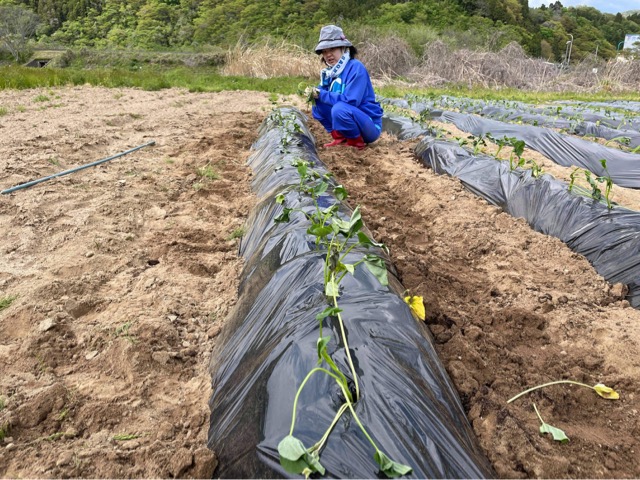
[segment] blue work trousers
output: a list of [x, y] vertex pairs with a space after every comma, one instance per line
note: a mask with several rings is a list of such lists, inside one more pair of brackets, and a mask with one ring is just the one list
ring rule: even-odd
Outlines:
[[328, 104], [318, 103], [312, 108], [312, 116], [321, 123], [328, 132], [336, 130], [342, 134], [345, 138], [355, 138], [362, 136], [365, 143], [371, 143], [379, 138], [381, 131], [370, 117], [358, 108], [350, 104], [343, 102], [339, 102], [332, 106]]

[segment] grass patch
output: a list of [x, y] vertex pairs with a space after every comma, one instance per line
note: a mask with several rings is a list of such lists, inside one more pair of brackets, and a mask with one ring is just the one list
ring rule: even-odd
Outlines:
[[211, 180], [216, 180], [220, 178], [220, 176], [219, 175], [211, 165], [208, 164], [203, 167], [198, 168], [197, 172], [198, 176]]
[[34, 98], [34, 102], [46, 102], [50, 101], [50, 98], [42, 93]]
[[266, 79], [221, 75], [216, 68], [175, 68], [163, 70], [149, 70], [133, 71], [122, 69], [101, 69], [53, 68], [36, 69], [18, 66], [0, 66], [0, 89], [17, 89], [46, 88], [70, 85], [89, 85], [108, 87], [134, 87], [149, 91], [155, 91], [167, 88], [185, 88], [193, 92], [216, 92], [230, 90], [245, 90], [269, 92], [287, 95], [296, 93], [298, 84], [309, 80], [301, 77], [279, 77]]
[[232, 240], [244, 236], [246, 230], [245, 227], [241, 227], [236, 229], [227, 237], [227, 240]]
[[13, 295], [15, 296], [8, 296], [1, 298], [0, 299], [0, 311], [1, 311], [7, 308], [17, 299], [17, 295]]
[[2, 411], [6, 406], [6, 401], [5, 397], [1, 396], [0, 397], [0, 411]]
[[5, 107], [0, 107], [0, 116], [4, 116], [4, 115], [8, 114], [8, 109]]
[[[431, 89], [389, 85], [376, 89], [377, 93], [383, 97], [390, 98], [402, 98], [407, 94], [411, 94], [436, 98], [444, 95], [458, 97], [462, 96], [476, 99], [491, 100], [515, 100], [523, 102], [536, 104], [560, 100], [596, 101], [611, 101], [611, 92], [597, 92], [593, 93], [566, 91], [562, 92], [540, 92], [526, 91], [509, 88], [499, 89], [469, 88], [465, 86], [453, 86], [446, 88]], [[636, 92], [617, 92], [615, 96], [616, 100], [627, 100], [636, 101], [640, 100], [640, 95]]]

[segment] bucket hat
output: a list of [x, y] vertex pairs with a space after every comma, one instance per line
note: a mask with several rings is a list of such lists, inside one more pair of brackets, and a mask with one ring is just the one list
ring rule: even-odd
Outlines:
[[347, 47], [351, 47], [352, 43], [346, 38], [341, 28], [335, 25], [328, 25], [323, 27], [320, 32], [319, 42], [315, 48], [315, 52], [319, 54], [325, 49], [339, 47], [343, 46]]

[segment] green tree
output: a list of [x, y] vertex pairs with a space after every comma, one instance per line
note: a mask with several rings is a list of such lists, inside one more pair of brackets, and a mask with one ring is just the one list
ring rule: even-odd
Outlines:
[[23, 7], [16, 5], [5, 5], [0, 7], [0, 46], [11, 54], [17, 63], [26, 55], [28, 40], [35, 34], [40, 22], [39, 17], [33, 12]]

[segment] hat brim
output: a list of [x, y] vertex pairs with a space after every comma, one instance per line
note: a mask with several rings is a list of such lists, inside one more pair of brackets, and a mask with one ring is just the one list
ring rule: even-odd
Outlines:
[[316, 54], [320, 54], [323, 50], [331, 48], [342, 47], [349, 47], [353, 46], [352, 43], [347, 40], [343, 40], [339, 40], [323, 41], [319, 42], [315, 49]]

